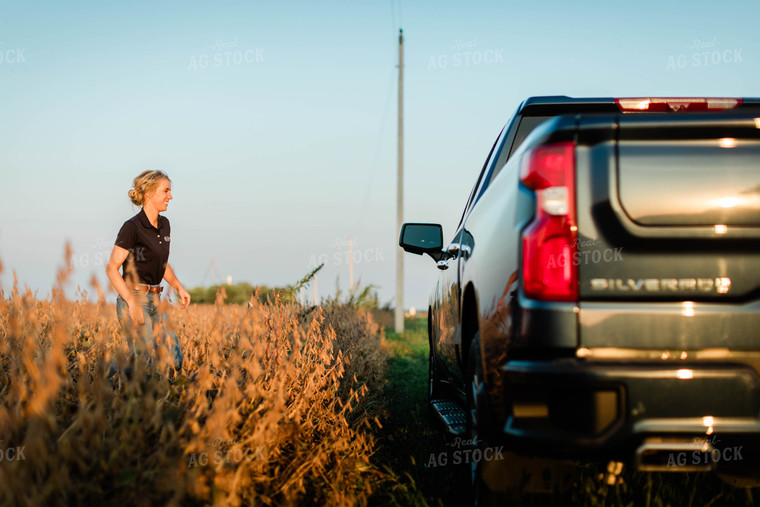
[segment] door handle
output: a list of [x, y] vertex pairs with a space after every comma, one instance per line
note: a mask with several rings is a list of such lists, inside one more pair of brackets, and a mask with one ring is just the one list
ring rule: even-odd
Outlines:
[[455, 242], [450, 244], [447, 249], [447, 253], [452, 257], [455, 257], [461, 253], [462, 257], [467, 258], [471, 255], [471, 246], [464, 244]]
[[437, 262], [437, 265], [438, 269], [443, 270], [447, 270], [449, 267], [448, 261], [446, 260], [441, 260]]

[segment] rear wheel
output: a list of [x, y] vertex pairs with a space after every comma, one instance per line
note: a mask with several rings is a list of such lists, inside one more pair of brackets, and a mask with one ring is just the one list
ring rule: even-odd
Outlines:
[[[471, 342], [467, 359], [466, 382], [466, 426], [467, 440], [480, 452], [476, 455], [482, 458], [486, 453], [487, 448], [491, 450], [491, 457], [494, 457], [494, 450], [484, 438], [482, 430], [482, 409], [481, 402], [484, 390], [483, 377], [480, 355], [479, 332], [476, 333]], [[503, 505], [510, 500], [507, 487], [504, 491], [497, 491], [490, 487], [484, 478], [493, 474], [494, 464], [503, 466], [503, 463], [472, 459], [469, 465], [469, 481], [474, 506], [493, 505]], [[504, 458], [500, 449], [496, 448], [497, 458]]]
[[431, 347], [429, 353], [428, 386], [428, 403], [433, 400], [442, 398], [444, 394], [442, 384], [431, 342]]
[[571, 462], [521, 456], [489, 441], [489, 433], [483, 430], [489, 427], [486, 413], [484, 409], [485, 388], [480, 351], [479, 333], [475, 333], [471, 344], [467, 361], [466, 381], [467, 407], [467, 439], [475, 445], [479, 452], [473, 451], [472, 455], [480, 457], [471, 461], [469, 475], [473, 505], [480, 506], [521, 504], [525, 501], [529, 504], [542, 505], [548, 503], [555, 505], [563, 504], [562, 492], [569, 489], [576, 466]]

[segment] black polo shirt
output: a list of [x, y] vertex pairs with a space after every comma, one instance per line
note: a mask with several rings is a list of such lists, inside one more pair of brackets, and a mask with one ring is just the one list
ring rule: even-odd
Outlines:
[[156, 285], [160, 284], [167, 266], [170, 247], [170, 226], [169, 221], [165, 216], [158, 215], [158, 228], [154, 227], [149, 221], [143, 209], [139, 213], [125, 222], [121, 228], [114, 244], [130, 251], [122, 267], [122, 277], [127, 281], [127, 266], [130, 260], [133, 260], [141, 283]]

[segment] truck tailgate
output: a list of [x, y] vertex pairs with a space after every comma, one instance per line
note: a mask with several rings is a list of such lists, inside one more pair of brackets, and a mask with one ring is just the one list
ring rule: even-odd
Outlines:
[[[745, 113], [719, 114], [638, 114], [579, 118], [577, 170], [578, 250], [574, 259], [579, 269], [579, 345], [583, 347], [608, 347], [687, 350], [706, 349], [760, 350], [760, 118]], [[604, 130], [615, 134], [600, 135]]]

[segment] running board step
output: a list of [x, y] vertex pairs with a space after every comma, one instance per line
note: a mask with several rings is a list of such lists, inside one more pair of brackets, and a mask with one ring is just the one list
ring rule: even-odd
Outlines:
[[453, 401], [442, 399], [432, 400], [430, 404], [433, 410], [437, 415], [445, 427], [448, 432], [455, 436], [459, 436], [464, 435], [466, 428], [466, 414], [462, 407]]

